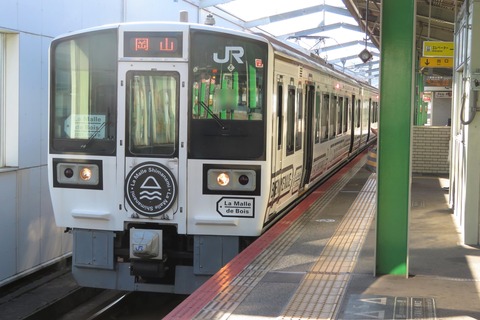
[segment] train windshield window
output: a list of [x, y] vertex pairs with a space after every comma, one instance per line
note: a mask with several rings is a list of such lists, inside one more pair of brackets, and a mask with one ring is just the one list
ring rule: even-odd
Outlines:
[[204, 33], [194, 34], [191, 56], [192, 60], [193, 74], [191, 86], [192, 90], [192, 118], [197, 119], [212, 119], [214, 114], [221, 119], [234, 120], [262, 120], [264, 112], [264, 88], [267, 51], [266, 44], [238, 37]]
[[192, 31], [190, 52], [191, 70], [189, 83], [191, 94], [189, 112], [190, 116], [189, 147], [189, 156], [193, 158], [228, 159], [263, 159], [265, 155], [265, 91], [267, 76], [267, 67], [268, 47], [265, 42], [229, 34], [203, 31]]
[[94, 32], [53, 43], [51, 52], [52, 56], [51, 83], [51, 146], [53, 152], [79, 152], [91, 154], [111, 154], [115, 153], [116, 137], [116, 79], [117, 43], [115, 30]]
[[176, 152], [178, 90], [178, 74], [153, 71], [129, 71], [127, 74], [127, 97], [128, 149], [131, 154], [138, 155], [147, 155], [174, 156]]

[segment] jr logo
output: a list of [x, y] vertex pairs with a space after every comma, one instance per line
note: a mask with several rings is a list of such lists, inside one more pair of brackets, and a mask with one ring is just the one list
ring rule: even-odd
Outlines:
[[218, 58], [218, 53], [213, 53], [213, 60], [217, 63], [225, 63], [229, 61], [231, 55], [234, 59], [235, 59], [237, 63], [242, 64], [243, 64], [243, 60], [240, 58], [242, 58], [244, 54], [244, 50], [242, 47], [234, 46], [226, 46], [225, 49], [225, 55], [223, 59]]

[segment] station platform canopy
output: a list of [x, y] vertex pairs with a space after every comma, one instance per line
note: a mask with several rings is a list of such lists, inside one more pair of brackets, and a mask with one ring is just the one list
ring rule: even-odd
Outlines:
[[[381, 0], [241, 0], [192, 0], [199, 8], [233, 23], [243, 29], [264, 33], [283, 41], [291, 42], [293, 45], [300, 46], [321, 57], [336, 68], [354, 76], [373, 85], [378, 86], [379, 69], [380, 27]], [[423, 41], [453, 41], [455, 17], [464, 0], [417, 0], [416, 35], [417, 56], [421, 58]], [[437, 69], [424, 71], [432, 75], [451, 76], [451, 69], [435, 68]]]
[[[219, 16], [228, 20], [232, 19], [240, 27], [254, 32], [265, 33], [282, 41], [289, 42], [294, 46], [299, 46], [319, 56], [336, 68], [361, 80], [366, 81], [374, 85], [378, 85], [379, 68], [379, 48], [373, 44], [346, 7], [342, 0], [261, 0], [200, 0], [198, 5], [201, 9], [211, 12], [214, 17]], [[365, 63], [358, 55], [365, 50]]]

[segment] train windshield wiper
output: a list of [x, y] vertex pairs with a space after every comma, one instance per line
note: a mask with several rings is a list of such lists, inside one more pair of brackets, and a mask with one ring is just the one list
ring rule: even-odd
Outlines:
[[215, 120], [221, 129], [221, 130], [225, 130], [227, 129], [225, 125], [218, 116], [211, 111], [205, 103], [206, 102], [200, 101], [200, 104], [203, 109]]
[[88, 147], [97, 135], [104, 127], [105, 129], [106, 123], [107, 122], [103, 122], [90, 136], [85, 144], [81, 145], [80, 148], [85, 149]]

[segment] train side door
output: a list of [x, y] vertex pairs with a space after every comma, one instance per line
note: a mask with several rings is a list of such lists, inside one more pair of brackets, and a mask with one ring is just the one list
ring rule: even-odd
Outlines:
[[370, 141], [371, 132], [372, 116], [372, 100], [373, 99], [369, 98], [368, 105], [368, 115], [367, 130], [367, 134], [366, 141]]
[[280, 199], [281, 191], [280, 185], [282, 171], [283, 161], [284, 144], [283, 140], [284, 134], [284, 109], [285, 86], [283, 82], [283, 76], [278, 76], [276, 87], [276, 127], [275, 129], [276, 135], [273, 154], [274, 157], [273, 162], [272, 173], [273, 177], [273, 183], [270, 197], [275, 203]]
[[349, 108], [350, 114], [350, 129], [351, 127], [350, 134], [350, 144], [349, 153], [350, 155], [353, 151], [354, 144], [355, 138], [355, 108], [356, 110], [355, 103], [356, 105], [355, 95], [352, 95], [351, 104]]
[[119, 154], [123, 153], [125, 157], [118, 157], [117, 170], [117, 177], [119, 188], [124, 187], [118, 192], [123, 196], [124, 209], [129, 217], [136, 218], [157, 218], [165, 221], [174, 220], [182, 229], [182, 220], [180, 208], [185, 206], [186, 149], [185, 142], [186, 114], [181, 114], [187, 110], [187, 90], [185, 85], [187, 77], [187, 66], [183, 63], [168, 63], [138, 62], [136, 63], [121, 63], [119, 69], [120, 88], [119, 93], [119, 110], [125, 110], [121, 113], [124, 118], [119, 118]]
[[312, 169], [313, 157], [313, 126], [315, 99], [315, 85], [307, 85], [305, 88], [305, 104], [304, 121], [305, 125], [304, 130], [304, 156], [303, 165], [304, 168], [300, 189], [309, 183]]

